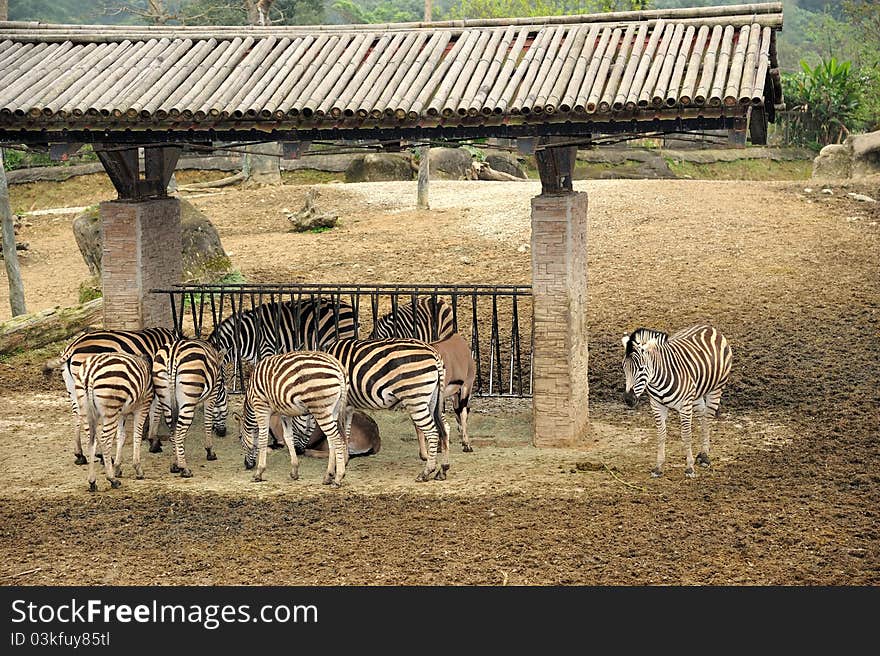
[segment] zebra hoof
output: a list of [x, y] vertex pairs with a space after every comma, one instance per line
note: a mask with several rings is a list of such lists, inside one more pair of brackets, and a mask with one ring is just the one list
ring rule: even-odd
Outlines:
[[122, 477], [122, 466], [117, 464], [114, 468], [114, 476], [117, 477]]
[[160, 453], [163, 451], [161, 445], [159, 441], [155, 441], [157, 442], [151, 442], [151, 444], [149, 448], [149, 452], [152, 453]]
[[75, 454], [75, 464], [78, 465], [84, 465], [88, 463], [87, 459], [81, 454]]
[[89, 492], [93, 493], [97, 491], [97, 486], [95, 481], [91, 481], [90, 483], [89, 481]]
[[172, 463], [170, 467], [170, 473], [174, 474], [179, 473], [183, 470], [176, 464], [178, 463]]
[[437, 480], [446, 480], [447, 477], [446, 470], [442, 468], [435, 474], [434, 479]]
[[205, 458], [209, 461], [215, 461], [217, 460], [217, 456], [212, 450], [208, 449], [206, 449], [207, 454]]
[[709, 457], [706, 453], [700, 452], [696, 457], [696, 462], [700, 465], [708, 468], [711, 464]]
[[220, 437], [224, 437], [226, 435], [227, 431], [226, 427], [224, 426], [222, 427], [214, 427], [213, 430], [216, 435]]
[[290, 478], [293, 480], [299, 480], [299, 476], [298, 472], [295, 472], [291, 471], [290, 474]]
[[333, 481], [333, 476], [329, 474], [325, 474], [324, 478], [322, 480], [322, 484], [325, 485], [330, 485]]
[[121, 487], [121, 483], [120, 481], [115, 479], [110, 479], [110, 484], [112, 489], [117, 489]]
[[444, 472], [448, 471], [450, 467], [450, 464], [446, 463], [448, 464], [441, 464], [441, 470]]
[[253, 482], [263, 482], [264, 479], [263, 478], [260, 474], [255, 474], [252, 479]]
[[462, 451], [468, 453], [474, 452], [473, 451], [473, 449], [470, 444], [466, 444], [462, 445]]
[[138, 471], [137, 470], [135, 478], [138, 480], [143, 480], [144, 478], [144, 474], [142, 470]]
[[180, 474], [181, 478], [191, 478], [193, 475], [192, 470], [188, 468], [185, 468], [181, 469]]
[[330, 488], [333, 489], [338, 489], [342, 487], [342, 483], [334, 480], [329, 483]]
[[685, 476], [688, 478], [695, 478], [696, 476], [694, 469], [691, 467], [687, 467], [685, 470]]
[[663, 471], [659, 467], [655, 467], [651, 472], [651, 477], [656, 478], [662, 477], [663, 475]]
[[424, 471], [419, 474], [416, 479], [416, 482], [425, 482], [430, 480], [433, 470], [431, 471]]

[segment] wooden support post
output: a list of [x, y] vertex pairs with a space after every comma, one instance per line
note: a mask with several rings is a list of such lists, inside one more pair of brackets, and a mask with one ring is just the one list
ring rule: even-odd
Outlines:
[[587, 312], [587, 194], [572, 191], [576, 146], [552, 147], [545, 143], [535, 151], [543, 192], [532, 199], [532, 268], [534, 308], [533, 323], [533, 441], [537, 447], [559, 447], [584, 446], [589, 420], [587, 371], [588, 353]]
[[746, 116], [734, 118], [734, 127], [728, 129], [728, 143], [737, 147], [746, 147], [747, 125], [748, 121]]
[[4, 165], [3, 149], [0, 147], [0, 222], [2, 222], [2, 239], [4, 263], [8, 279], [10, 307], [13, 317], [25, 314], [26, 308], [23, 285], [21, 278], [17, 254], [14, 230], [14, 221], [9, 200], [7, 180]]
[[419, 153], [419, 164], [417, 190], [417, 209], [425, 210], [429, 209], [429, 201], [428, 196], [429, 190], [430, 146], [421, 146]]
[[167, 196], [167, 188], [177, 163], [182, 148], [175, 146], [144, 147], [144, 170], [141, 176], [139, 146], [127, 148], [110, 147], [100, 144], [95, 144], [95, 151], [117, 191], [119, 200], [139, 200], [153, 198], [162, 198]]

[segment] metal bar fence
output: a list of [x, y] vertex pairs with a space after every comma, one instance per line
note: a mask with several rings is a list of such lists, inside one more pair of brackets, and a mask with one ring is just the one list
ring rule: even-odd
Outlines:
[[[475, 396], [532, 397], [532, 292], [530, 286], [505, 285], [364, 285], [302, 284], [232, 284], [216, 285], [188, 284], [150, 291], [168, 296], [175, 329], [181, 334], [207, 339], [222, 322], [230, 327], [235, 347], [231, 359], [230, 393], [243, 393], [249, 374], [249, 347], [244, 341], [244, 316], [253, 314], [257, 334], [271, 345], [272, 353], [281, 352], [286, 347], [278, 329], [282, 322], [282, 304], [290, 306], [292, 349], [317, 349], [317, 333], [309, 333], [307, 344], [300, 341], [303, 312], [317, 307], [322, 300], [330, 304], [334, 334], [339, 334], [342, 308], [351, 313], [354, 321], [354, 338], [372, 339], [378, 320], [393, 312], [391, 321], [395, 336], [416, 337], [416, 322], [406, 325], [401, 319], [401, 308], [410, 309], [415, 317], [420, 300], [427, 299], [433, 320], [428, 328], [432, 340], [437, 338], [437, 304], [442, 300], [451, 306], [453, 330], [469, 341], [476, 366]], [[263, 325], [263, 313], [255, 311], [259, 306], [266, 305], [274, 314], [274, 325]], [[254, 354], [259, 357], [259, 346], [254, 346]]]

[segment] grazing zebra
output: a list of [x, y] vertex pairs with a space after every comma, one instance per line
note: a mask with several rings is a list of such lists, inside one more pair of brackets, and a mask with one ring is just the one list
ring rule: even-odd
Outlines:
[[[218, 459], [213, 450], [212, 433], [218, 428], [213, 419], [221, 412], [225, 417], [227, 398], [220, 367], [221, 356], [210, 343], [199, 339], [179, 339], [163, 346], [155, 354], [152, 365], [152, 382], [158, 404], [172, 433], [171, 438], [175, 453], [174, 461], [171, 466], [171, 473], [179, 473], [185, 479], [193, 475], [186, 463], [184, 441], [193, 419], [196, 406], [204, 402], [205, 448], [209, 462]], [[154, 440], [158, 421], [151, 424], [150, 439]], [[225, 435], [225, 422], [220, 433]]]
[[[407, 337], [375, 340], [340, 340], [328, 348], [327, 352], [339, 359], [348, 374], [350, 382], [348, 401], [350, 409], [391, 409], [401, 406], [408, 411], [416, 428], [424, 433], [427, 443], [427, 457], [425, 467], [416, 480], [425, 482], [436, 470], [436, 480], [445, 480], [448, 467], [448, 449], [441, 451], [441, 468], [436, 468], [439, 442], [448, 438], [442, 414], [442, 397], [445, 369], [439, 353], [427, 343]], [[350, 432], [346, 424], [346, 436]]]
[[406, 302], [400, 302], [397, 307], [397, 311], [392, 311], [379, 318], [376, 322], [372, 338], [379, 339], [396, 337], [413, 338], [426, 342], [440, 341], [452, 335], [454, 331], [452, 305], [447, 300], [430, 297], [422, 297], [416, 302], [415, 311], [415, 323], [413, 319], [414, 312], [412, 303]]
[[322, 352], [298, 351], [265, 357], [256, 364], [247, 387], [240, 424], [240, 440], [245, 452], [245, 465], [246, 469], [258, 468], [252, 480], [262, 481], [266, 466], [270, 418], [275, 413], [283, 416], [284, 436], [291, 459], [291, 478], [298, 479], [298, 460], [294, 444], [293, 428], [290, 418], [310, 414], [328, 438], [329, 450], [327, 472], [322, 482], [336, 488], [341, 486], [348, 458], [345, 438], [348, 378], [340, 362], [334, 357]]
[[88, 463], [82, 453], [81, 435], [85, 414], [78, 404], [74, 381], [76, 373], [86, 359], [98, 353], [117, 352], [135, 355], [146, 355], [152, 357], [161, 346], [176, 339], [174, 331], [165, 328], [157, 327], [134, 331], [112, 330], [99, 330], [85, 333], [72, 341], [58, 358], [46, 362], [43, 369], [44, 374], [48, 375], [55, 369], [61, 368], [64, 382], [72, 404], [75, 424], [74, 448], [75, 464], [82, 465]]
[[[77, 404], [86, 414], [89, 431], [89, 491], [97, 491], [95, 463], [99, 424], [102, 430], [100, 438], [104, 458], [105, 474], [112, 488], [120, 487], [122, 451], [125, 439], [125, 417], [133, 416], [133, 465], [138, 479], [143, 478], [143, 471], [140, 461], [140, 444], [154, 397], [148, 356], [138, 356], [125, 353], [99, 353], [85, 360], [75, 373], [74, 387], [77, 395]], [[115, 459], [110, 457], [116, 435], [116, 448]]]
[[651, 476], [662, 476], [665, 459], [666, 421], [669, 409], [678, 410], [681, 426], [681, 435], [686, 451], [686, 477], [694, 477], [694, 458], [691, 444], [693, 408], [697, 409], [700, 415], [702, 432], [702, 448], [696, 459], [699, 464], [709, 467], [709, 430], [706, 416], [707, 410], [717, 416], [722, 392], [730, 374], [732, 355], [727, 339], [716, 329], [707, 325], [698, 325], [681, 330], [670, 336], [662, 332], [641, 327], [622, 339], [625, 350], [623, 365], [626, 386], [624, 399], [629, 407], [635, 407], [641, 394], [647, 390], [658, 433], [657, 463]]

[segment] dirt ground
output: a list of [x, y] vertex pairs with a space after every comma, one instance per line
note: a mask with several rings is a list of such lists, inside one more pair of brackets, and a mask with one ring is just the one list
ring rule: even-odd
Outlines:
[[[880, 583], [878, 516], [880, 505], [880, 314], [880, 209], [845, 195], [854, 190], [880, 199], [880, 181], [830, 186], [830, 195], [815, 181], [790, 182], [609, 180], [576, 182], [589, 196], [590, 435], [577, 449], [536, 449], [530, 445], [531, 404], [526, 400], [473, 399], [473, 453], [462, 453], [453, 434], [449, 480], [415, 483], [421, 464], [411, 426], [399, 412], [375, 413], [383, 437], [380, 454], [352, 460], [341, 491], [319, 484], [325, 461], [303, 458], [300, 481], [290, 480], [286, 451], [271, 452], [267, 482], [252, 483], [234, 434], [215, 440], [219, 461], [205, 462], [200, 424], [191, 429], [187, 450], [195, 475], [187, 480], [169, 474], [170, 453], [144, 454], [146, 480], [133, 480], [128, 444], [122, 489], [112, 491], [100, 476], [98, 493], [88, 494], [85, 468], [73, 465], [71, 416], [60, 375], [44, 378], [39, 369], [62, 345], [0, 359], [0, 581], [5, 584], [564, 585], [873, 585]], [[529, 283], [529, 199], [541, 190], [537, 182], [431, 182], [431, 211], [416, 212], [414, 183], [321, 184], [318, 203], [340, 213], [340, 227], [321, 234], [289, 234], [282, 210], [300, 209], [308, 188], [233, 189], [192, 199], [214, 222], [233, 261], [248, 281], [483, 283]], [[655, 431], [645, 402], [632, 412], [622, 404], [621, 336], [642, 325], [672, 331], [698, 321], [712, 322], [728, 336], [735, 364], [712, 435], [712, 467], [687, 480], [676, 415], [671, 417], [665, 478], [649, 478], [655, 455]], [[87, 271], [73, 240], [69, 215], [29, 216], [21, 237], [32, 244], [22, 263], [30, 310], [72, 303]], [[71, 207], [113, 196], [97, 177], [65, 197]], [[42, 209], [38, 193], [27, 200], [28, 207]], [[9, 312], [3, 281], [0, 308]], [[57, 187], [45, 196], [58, 207]]]

